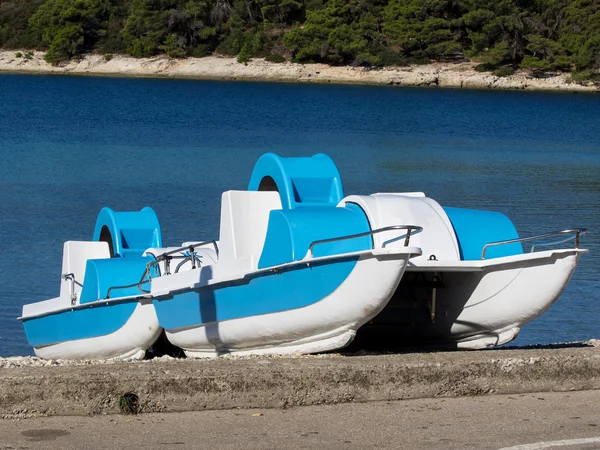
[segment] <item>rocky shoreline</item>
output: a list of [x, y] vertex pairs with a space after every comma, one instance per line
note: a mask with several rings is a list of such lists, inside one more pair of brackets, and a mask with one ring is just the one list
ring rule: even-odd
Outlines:
[[[127, 363], [146, 364], [151, 364], [171, 361], [173, 362], [182, 361], [186, 361], [186, 358], [177, 358], [166, 355], [158, 357], [144, 360], [132, 360], [134, 359], [120, 360], [113, 359], [107, 360], [66, 360], [62, 359], [48, 360], [33, 356], [22, 356], [0, 357], [0, 369], [14, 369], [26, 367], [80, 366]], [[283, 356], [278, 355], [266, 356], [241, 356], [225, 355], [217, 358], [221, 360], [248, 360], [265, 359], [269, 360], [278, 359], [316, 359], [346, 357], [363, 356], [368, 353], [364, 351], [360, 351], [355, 354], [341, 353], [334, 352], [318, 354]], [[591, 339], [586, 341], [569, 342], [521, 347], [506, 346], [501, 350], [527, 350], [531, 351], [565, 349], [566, 348], [600, 348], [600, 339]], [[381, 352], [373, 352], [373, 355], [382, 354], [392, 354], [386, 350]], [[411, 351], [407, 351], [406, 354], [411, 354]]]
[[245, 64], [240, 63], [234, 58], [211, 56], [203, 58], [172, 59], [165, 56], [140, 59], [119, 55], [88, 55], [80, 60], [69, 62], [59, 66], [52, 66], [43, 59], [44, 52], [22, 53], [22, 57], [17, 57], [17, 51], [0, 51], [0, 73], [64, 74], [77, 75], [139, 77], [150, 77], [280, 82], [300, 82], [346, 84], [446, 87], [451, 88], [517, 90], [580, 92], [600, 92], [600, 86], [569, 83], [570, 74], [558, 74], [545, 78], [535, 78], [522, 71], [506, 77], [499, 77], [487, 72], [482, 73], [474, 70], [475, 63], [436, 63], [425, 65], [375, 69], [348, 67], [334, 67], [322, 64], [271, 63], [257, 58]]

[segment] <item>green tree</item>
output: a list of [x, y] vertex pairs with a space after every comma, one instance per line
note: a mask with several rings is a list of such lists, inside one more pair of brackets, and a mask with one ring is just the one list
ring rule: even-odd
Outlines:
[[40, 0], [14, 1], [0, 1], [0, 47], [13, 49], [36, 48], [46, 48], [46, 44], [42, 39], [41, 33], [29, 25], [29, 19], [38, 9], [44, 2], [44, 0]]
[[110, 5], [107, 0], [47, 0], [29, 20], [30, 26], [41, 33], [43, 41], [48, 44], [49, 49], [45, 57], [46, 60], [54, 64], [70, 58], [92, 48], [94, 44], [105, 31], [110, 11]]
[[128, 53], [133, 56], [138, 57], [147, 57], [158, 53], [168, 33], [167, 23], [172, 9], [176, 6], [175, 2], [164, 2], [160, 0], [133, 0], [129, 13], [121, 33]]
[[560, 36], [559, 41], [567, 51], [573, 55], [573, 60], [578, 71], [582, 71], [591, 69], [595, 70], [600, 68], [600, 1], [594, 0], [576, 0], [569, 3], [563, 10], [563, 20], [560, 27]]
[[182, 58], [186, 56], [185, 46], [178, 38], [174, 33], [168, 35], [164, 42], [162, 46], [162, 50], [171, 58]]
[[462, 8], [460, 3], [452, 0], [391, 0], [385, 8], [383, 30], [386, 41], [392, 48], [397, 46], [404, 54], [418, 58], [428, 58], [439, 59], [462, 58], [463, 48], [461, 43], [462, 35], [460, 18], [462, 14]]
[[459, 60], [465, 57], [486, 63], [478, 67], [508, 73], [518, 67], [534, 71], [575, 70], [574, 79], [597, 75], [600, 68], [600, 0], [116, 0], [0, 0], [0, 46], [7, 48], [49, 48], [47, 59], [55, 63], [89, 51], [108, 53], [127, 53], [141, 58], [164, 52], [172, 57], [203, 56], [216, 51], [246, 61], [253, 57], [274, 54], [292, 56], [295, 61], [359, 65], [385, 65], [434, 60]]
[[283, 41], [286, 47], [291, 50], [297, 61], [321, 61], [336, 64], [375, 64], [379, 61], [377, 54], [382, 41], [381, 32], [381, 18], [382, 6], [381, 2], [364, 2], [360, 0], [329, 0], [323, 9], [315, 9], [307, 12], [307, 20], [303, 26], [297, 26], [284, 36]]
[[566, 51], [561, 44], [553, 40], [535, 35], [527, 35], [528, 44], [526, 48], [531, 54], [524, 57], [520, 65], [520, 67], [537, 71], [541, 71], [565, 69], [568, 70], [571, 64], [571, 58], [567, 56]]

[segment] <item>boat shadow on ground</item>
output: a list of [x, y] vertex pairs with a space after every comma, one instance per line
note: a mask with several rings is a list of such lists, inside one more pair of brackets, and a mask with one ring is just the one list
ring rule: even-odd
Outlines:
[[523, 345], [506, 345], [493, 347], [482, 349], [469, 349], [467, 350], [459, 348], [455, 345], [448, 344], [443, 346], [432, 345], [424, 346], [399, 346], [392, 347], [381, 344], [377, 345], [371, 344], [367, 345], [363, 344], [352, 344], [346, 348], [331, 353], [337, 353], [346, 356], [359, 356], [389, 354], [434, 353], [453, 351], [471, 351], [475, 352], [480, 351], [501, 350], [499, 351], [514, 350], [549, 350], [579, 348], [591, 348], [596, 346], [588, 342], [569, 342], [567, 343], [539, 344]]
[[[349, 357], [354, 356], [383, 355], [387, 354], [392, 355], [396, 355], [418, 353], [435, 353], [451, 351], [466, 351], [455, 346], [447, 345], [442, 347], [438, 346], [390, 346], [390, 345], [360, 342], [353, 343], [346, 348], [323, 353], [320, 355], [340, 355]], [[469, 351], [510, 350], [547, 350], [581, 348], [590, 348], [596, 346], [588, 342], [567, 342], [565, 343], [542, 344], [520, 345], [507, 345], [485, 349], [475, 350]], [[163, 332], [157, 342], [147, 351], [145, 359], [152, 359], [167, 356], [180, 359], [186, 358], [185, 352], [180, 348], [170, 343]]]
[[542, 344], [518, 345], [507, 345], [500, 347], [496, 348], [496, 350], [515, 350], [538, 349], [560, 349], [575, 348], [592, 347], [596, 346], [588, 342], [568, 342], [566, 343]]

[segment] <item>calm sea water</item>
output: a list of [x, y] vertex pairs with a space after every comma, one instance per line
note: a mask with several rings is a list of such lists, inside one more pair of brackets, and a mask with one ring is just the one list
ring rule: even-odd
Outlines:
[[280, 84], [0, 75], [0, 356], [32, 354], [17, 318], [23, 304], [58, 296], [63, 241], [91, 239], [97, 213], [104, 205], [119, 210], [135, 210], [147, 205], [154, 207], [161, 221], [165, 245], [179, 245], [182, 241], [217, 237], [220, 195], [224, 189], [245, 189], [255, 160], [266, 151], [288, 156], [327, 152], [338, 164], [347, 194], [383, 191], [424, 191], [443, 205], [498, 210], [510, 215], [522, 236], [571, 227], [588, 227], [592, 232], [581, 241], [591, 252], [581, 258], [579, 267], [564, 294], [550, 310], [524, 328], [515, 344], [547, 343], [600, 337], [600, 96], [567, 94]]

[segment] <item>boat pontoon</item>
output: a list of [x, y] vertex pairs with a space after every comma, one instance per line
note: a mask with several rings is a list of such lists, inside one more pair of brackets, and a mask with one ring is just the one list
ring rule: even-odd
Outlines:
[[[331, 159], [325, 155], [316, 155], [310, 158], [281, 158], [273, 154], [266, 154], [256, 163], [248, 191], [228, 191], [222, 195], [220, 234], [218, 241], [191, 243], [179, 249], [149, 249], [147, 254], [155, 257], [160, 276], [152, 278], [151, 292], [159, 321], [171, 343], [185, 350], [187, 356], [207, 357], [225, 354], [279, 354], [319, 352], [341, 348], [352, 341], [358, 328], [378, 314], [385, 306], [398, 286], [410, 258], [421, 254], [421, 249], [408, 245], [412, 235], [422, 228], [409, 224], [388, 224], [381, 231], [371, 227], [364, 211], [355, 204], [341, 202], [343, 194], [339, 173]], [[402, 241], [393, 247], [380, 240], [374, 245], [373, 236], [383, 232]]]
[[[437, 202], [421, 193], [387, 194], [347, 197], [343, 202], [359, 206], [366, 214], [372, 228], [380, 228], [399, 221], [415, 222], [423, 227], [423, 232], [414, 236], [411, 243], [422, 248], [423, 254], [410, 260], [406, 273], [397, 291], [385, 309], [361, 331], [361, 338], [384, 340], [388, 346], [406, 345], [414, 347], [426, 346], [475, 349], [501, 345], [513, 340], [523, 326], [547, 310], [558, 298], [571, 278], [581, 254], [588, 251], [579, 248], [579, 237], [588, 230], [574, 229], [521, 238], [509, 218], [498, 212], [442, 207]], [[386, 232], [373, 236], [375, 246], [391, 238]], [[558, 248], [572, 239], [575, 245], [569, 248]], [[550, 244], [556, 248], [538, 251]], [[529, 245], [529, 252], [524, 252], [524, 245]]]
[[68, 241], [64, 243], [60, 290], [60, 297], [25, 305], [21, 316], [27, 338], [37, 356], [48, 359], [82, 359], [141, 358], [162, 332], [149, 293], [150, 284], [145, 272], [151, 258], [141, 255], [148, 247], [162, 246], [161, 231], [155, 212], [147, 207], [137, 212], [115, 212], [108, 208], [103, 208], [98, 217], [92, 241]]

